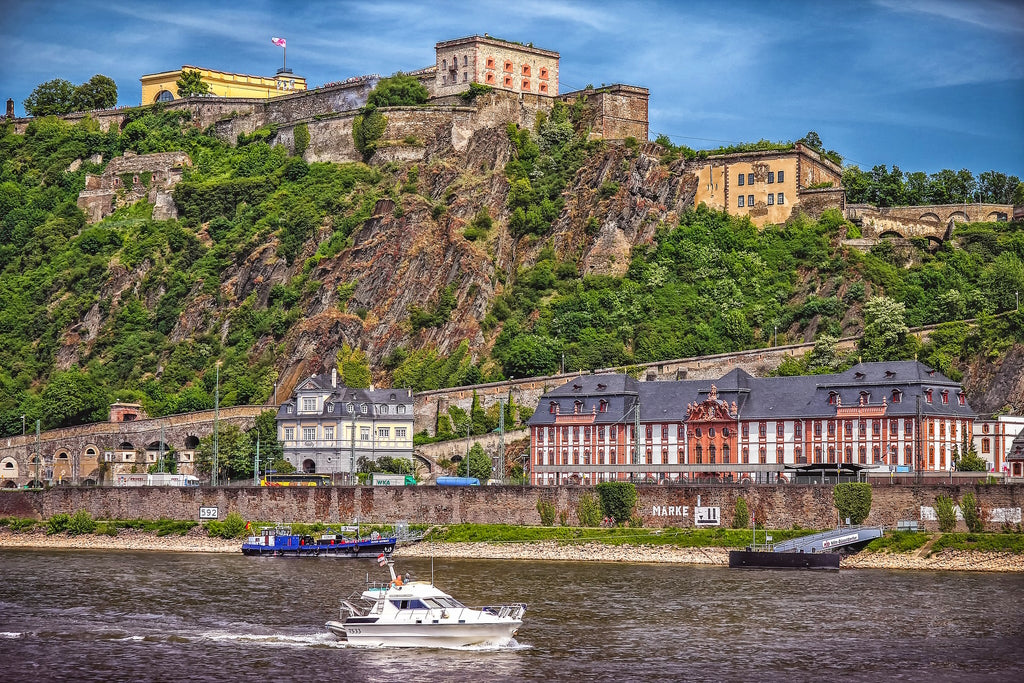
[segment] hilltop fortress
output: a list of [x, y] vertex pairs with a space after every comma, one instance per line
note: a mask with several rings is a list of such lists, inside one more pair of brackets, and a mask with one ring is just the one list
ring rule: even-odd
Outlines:
[[[434, 64], [407, 72], [418, 79], [431, 95], [427, 106], [386, 108], [387, 128], [370, 163], [417, 162], [446, 149], [465, 154], [480, 129], [501, 127], [510, 122], [533, 130], [539, 112], [549, 111], [558, 100], [580, 105], [592, 139], [648, 142], [648, 88], [623, 83], [566, 92], [560, 90], [560, 53], [484, 35], [437, 42]], [[1013, 206], [988, 204], [947, 207], [846, 207], [840, 167], [799, 142], [791, 149], [714, 155], [686, 162], [677, 169], [694, 177], [694, 203], [748, 217], [758, 226], [786, 222], [798, 210], [815, 218], [828, 208], [839, 209], [861, 226], [864, 237], [873, 240], [883, 236], [899, 238], [921, 237], [936, 241], [948, 239], [954, 221], [1005, 220], [1014, 213]], [[310, 137], [302, 156], [308, 162], [354, 162], [364, 160], [353, 142], [352, 123], [381, 77], [375, 74], [360, 76], [308, 90], [279, 85], [276, 79], [190, 67], [209, 75], [214, 97], [174, 98], [164, 77], [173, 72], [141, 76], [144, 107], [157, 102], [165, 108], [190, 111], [193, 124], [229, 142], [262, 128], [273, 128], [270, 144], [280, 144], [295, 153], [295, 128], [304, 125]], [[164, 199], [180, 175], [181, 161], [170, 164], [162, 155], [135, 157], [130, 163], [133, 186], [138, 175], [164, 178], [160, 188], [134, 186], [128, 202], [146, 196], [162, 198], [160, 217], [174, 217], [174, 207]], [[116, 178], [92, 178], [78, 203], [94, 223], [118, 206]], [[104, 130], [126, 124], [128, 109], [71, 114], [64, 118], [73, 121], [91, 115]], [[491, 87], [489, 92], [470, 99], [462, 97], [474, 82]], [[13, 119], [16, 132], [23, 133], [32, 119]], [[267, 95], [239, 97], [234, 93], [265, 91]], [[642, 151], [656, 157], [660, 148], [652, 145]]]

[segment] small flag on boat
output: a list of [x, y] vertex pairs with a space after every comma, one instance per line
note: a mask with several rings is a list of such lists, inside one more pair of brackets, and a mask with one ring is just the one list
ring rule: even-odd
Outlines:
[[251, 525], [250, 522], [247, 521], [246, 523], [245, 530], [248, 531], [251, 529]]
[[386, 563], [386, 558], [384, 553], [380, 553], [377, 558], [378, 560], [379, 566], [384, 566]]
[[286, 48], [286, 39], [277, 37], [272, 37], [272, 43], [279, 47]]

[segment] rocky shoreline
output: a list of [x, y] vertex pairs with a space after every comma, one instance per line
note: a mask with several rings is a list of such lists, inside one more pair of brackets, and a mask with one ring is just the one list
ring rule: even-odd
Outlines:
[[[728, 566], [728, 548], [683, 548], [668, 546], [646, 546], [614, 545], [599, 543], [562, 544], [552, 541], [529, 543], [451, 543], [423, 542], [398, 548], [396, 557], [430, 557], [480, 559], [653, 563], [717, 566]], [[0, 548], [27, 548], [44, 549], [240, 553], [240, 541], [211, 538], [197, 527], [184, 535], [158, 536], [154, 533], [136, 530], [122, 530], [117, 536], [93, 535], [70, 536], [65, 533], [48, 536], [44, 531], [16, 532], [6, 529], [0, 530]], [[841, 569], [852, 569], [1024, 572], [1024, 556], [1010, 553], [947, 550], [930, 557], [920, 557], [915, 554], [873, 553], [862, 552], [842, 558]]]

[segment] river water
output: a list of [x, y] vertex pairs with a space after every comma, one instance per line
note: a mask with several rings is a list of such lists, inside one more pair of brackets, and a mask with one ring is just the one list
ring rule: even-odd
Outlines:
[[[373, 560], [259, 558], [219, 554], [4, 550], [0, 552], [0, 680], [155, 680], [178, 681], [261, 680], [415, 681], [428, 680], [733, 680], [1019, 680], [1024, 662], [1024, 577], [1018, 574], [890, 572], [886, 571], [790, 572], [615, 563], [434, 560], [436, 585], [470, 605], [519, 601], [530, 604], [515, 646], [488, 650], [394, 650], [349, 648], [324, 631], [323, 622], [338, 617], [337, 601], [362, 587], [367, 573], [379, 580], [387, 575]], [[396, 568], [422, 580], [431, 577], [430, 559], [399, 560]]]

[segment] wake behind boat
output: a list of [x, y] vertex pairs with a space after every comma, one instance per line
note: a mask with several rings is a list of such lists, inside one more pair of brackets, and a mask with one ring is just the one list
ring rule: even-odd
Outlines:
[[[359, 536], [357, 527], [344, 527], [341, 534], [324, 534], [318, 537], [310, 535], [293, 534], [289, 526], [277, 526], [275, 527], [261, 527], [259, 534], [248, 537], [242, 545], [242, 552], [246, 555], [271, 556], [360, 558], [377, 557], [382, 553], [391, 554], [399, 541], [399, 535], [383, 536], [376, 532], [365, 538]], [[346, 537], [344, 533], [354, 533], [355, 537]]]
[[526, 604], [520, 603], [474, 608], [468, 607], [427, 581], [405, 581], [395, 573], [392, 559], [388, 557], [380, 560], [388, 565], [392, 581], [382, 584], [372, 584], [360, 594], [361, 606], [343, 599], [339, 621], [328, 621], [324, 626], [339, 638], [353, 645], [399, 647], [434, 647], [501, 646], [511, 643], [521, 626]]

